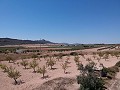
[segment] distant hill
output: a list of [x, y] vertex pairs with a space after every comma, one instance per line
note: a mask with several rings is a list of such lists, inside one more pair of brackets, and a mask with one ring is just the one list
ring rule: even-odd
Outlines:
[[7, 45], [15, 45], [28, 44], [45, 44], [49, 43], [52, 44], [52, 42], [42, 39], [43, 40], [34, 40], [36, 41], [30, 40], [22, 40], [9, 38], [0, 38], [0, 46]]

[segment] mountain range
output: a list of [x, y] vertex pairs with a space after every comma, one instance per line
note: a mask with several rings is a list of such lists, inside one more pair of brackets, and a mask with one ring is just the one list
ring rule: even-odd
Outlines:
[[41, 40], [22, 40], [18, 39], [6, 38], [0, 38], [0, 46], [7, 45], [15, 45], [28, 44], [49, 44], [47, 43], [51, 44], [54, 43], [43, 39]]

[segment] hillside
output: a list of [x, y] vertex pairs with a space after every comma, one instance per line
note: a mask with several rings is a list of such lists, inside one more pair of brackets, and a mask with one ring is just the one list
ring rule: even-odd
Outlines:
[[28, 44], [43, 44], [52, 43], [52, 42], [44, 40], [45, 39], [33, 41], [34, 40], [21, 40], [17, 39], [5, 38], [0, 38], [0, 46], [7, 45], [15, 45]]

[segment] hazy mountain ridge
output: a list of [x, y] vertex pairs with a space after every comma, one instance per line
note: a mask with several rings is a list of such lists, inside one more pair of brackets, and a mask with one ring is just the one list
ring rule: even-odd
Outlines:
[[35, 41], [31, 40], [22, 40], [18, 39], [6, 38], [0, 38], [0, 46], [5, 45], [14, 45], [27, 44], [41, 44], [54, 43], [49, 41], [43, 39], [41, 40], [33, 40]]

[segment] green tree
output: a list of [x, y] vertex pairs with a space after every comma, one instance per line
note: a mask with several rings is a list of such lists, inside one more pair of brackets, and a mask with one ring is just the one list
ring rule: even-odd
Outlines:
[[36, 72], [36, 70], [35, 70], [38, 65], [37, 61], [36, 60], [32, 60], [34, 61], [30, 62], [30, 67], [33, 68], [34, 71], [32, 72]]
[[80, 90], [105, 90], [104, 84], [105, 84], [103, 80], [101, 79], [103, 78], [99, 78], [99, 76], [95, 73], [94, 69], [95, 63], [93, 62], [94, 63], [90, 63], [84, 67], [82, 64], [80, 71], [81, 70], [82, 71], [80, 75], [78, 76], [77, 77], [77, 83], [80, 84]]

